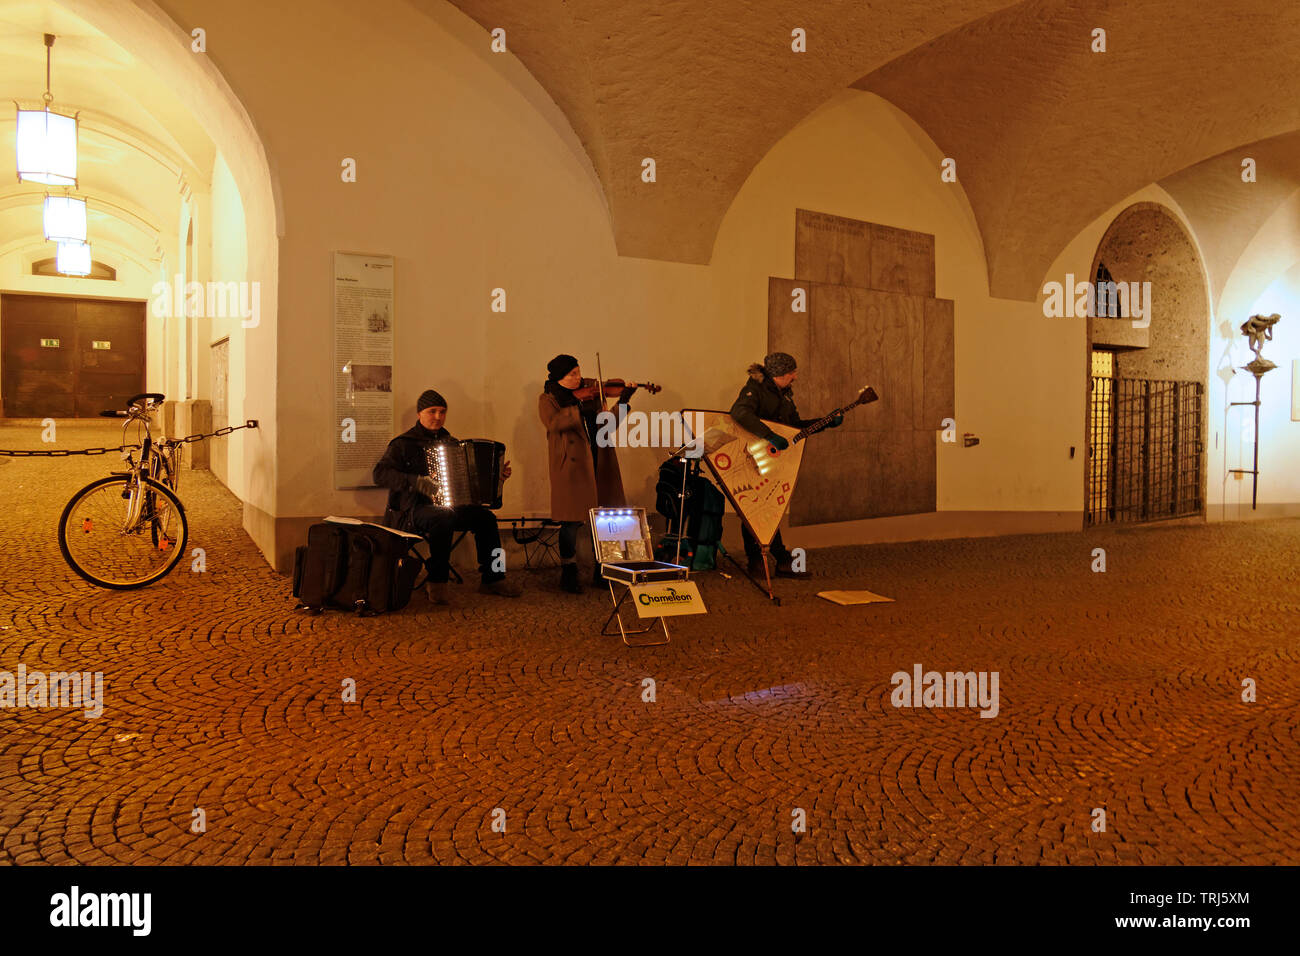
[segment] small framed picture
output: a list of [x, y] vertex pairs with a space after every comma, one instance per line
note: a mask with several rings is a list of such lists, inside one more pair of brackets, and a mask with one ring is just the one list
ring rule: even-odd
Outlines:
[[1291, 420], [1300, 422], [1300, 359], [1295, 359], [1292, 363], [1292, 395]]

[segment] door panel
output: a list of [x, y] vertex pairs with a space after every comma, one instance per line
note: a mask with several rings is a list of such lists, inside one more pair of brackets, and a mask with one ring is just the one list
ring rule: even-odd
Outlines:
[[127, 398], [144, 390], [145, 356], [145, 303], [119, 300], [99, 300], [52, 296], [5, 294], [0, 300], [0, 348], [4, 352], [0, 372], [3, 384], [4, 414], [8, 417], [94, 417], [104, 408], [123, 407]]
[[[212, 427], [217, 430], [228, 426], [229, 338], [212, 344], [210, 368], [211, 380], [211, 393]], [[228, 448], [229, 438], [210, 439], [210, 466], [215, 475], [224, 483], [229, 485], [228, 470]]]

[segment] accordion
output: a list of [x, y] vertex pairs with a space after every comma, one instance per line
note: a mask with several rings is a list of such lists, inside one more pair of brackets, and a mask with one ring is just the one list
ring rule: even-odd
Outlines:
[[502, 486], [501, 469], [506, 445], [495, 441], [479, 439], [457, 441], [425, 444], [424, 451], [428, 466], [428, 475], [438, 488], [432, 503], [444, 507], [454, 507], [462, 505], [481, 505], [493, 509], [502, 507]]

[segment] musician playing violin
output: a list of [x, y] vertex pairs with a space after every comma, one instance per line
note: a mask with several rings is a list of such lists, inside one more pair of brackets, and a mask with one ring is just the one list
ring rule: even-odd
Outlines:
[[[638, 384], [620, 380], [603, 383], [582, 377], [577, 358], [562, 353], [548, 363], [548, 378], [538, 402], [539, 416], [547, 431], [552, 518], [562, 523], [559, 539], [561, 562], [561, 588], [571, 593], [581, 593], [576, 557], [578, 534], [589, 518], [589, 510], [596, 507], [623, 507], [626, 502], [616, 450], [598, 443], [598, 414], [603, 411], [601, 395], [614, 402], [614, 412], [621, 418]], [[601, 584], [597, 564], [592, 575], [593, 585]]]
[[[801, 419], [794, 401], [792, 386], [797, 377], [797, 364], [793, 356], [783, 352], [774, 352], [767, 355], [762, 363], [750, 364], [747, 379], [730, 411], [731, 417], [744, 428], [760, 438], [764, 438], [780, 452], [788, 447], [787, 440], [765, 425], [763, 420], [774, 421], [797, 428], [804, 428], [819, 419]], [[801, 577], [803, 573], [794, 571], [791, 553], [785, 548], [779, 530], [772, 541], [769, 550], [776, 563], [776, 574], [783, 577]], [[761, 544], [742, 522], [742, 534], [751, 576], [764, 575]], [[843, 423], [843, 415], [836, 415], [829, 423], [829, 427], [837, 427]]]
[[[486, 506], [466, 504], [450, 508], [433, 504], [438, 489], [429, 475], [425, 444], [457, 440], [444, 427], [447, 413], [446, 400], [436, 390], [430, 389], [421, 394], [417, 402], [418, 421], [413, 427], [390, 441], [385, 453], [373, 470], [373, 479], [376, 485], [389, 489], [388, 508], [384, 520], [385, 525], [424, 536], [429, 545], [426, 591], [431, 603], [448, 605], [447, 586], [454, 532], [470, 530], [474, 535], [481, 578], [480, 592], [505, 597], [518, 597], [519, 590], [506, 582], [504, 573], [492, 569], [501, 546], [496, 516]], [[508, 460], [501, 468], [502, 479], [509, 478], [511, 470]]]

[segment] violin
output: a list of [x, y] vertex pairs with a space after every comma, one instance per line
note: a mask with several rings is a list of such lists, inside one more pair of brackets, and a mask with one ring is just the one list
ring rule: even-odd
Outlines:
[[642, 388], [652, 395], [662, 390], [662, 386], [653, 383], [643, 382], [628, 382], [621, 378], [613, 378], [602, 381], [591, 378], [582, 378], [578, 388], [573, 390], [575, 395], [580, 400], [588, 400], [600, 397], [602, 388], [608, 398], [610, 393], [620, 393], [624, 388], [637, 387]]
[[656, 394], [662, 390], [662, 386], [647, 382], [628, 382], [621, 378], [611, 378], [599, 383], [596, 379], [582, 378], [579, 387], [597, 389], [603, 388], [606, 392], [632, 387], [638, 387], [644, 389], [651, 394]]

